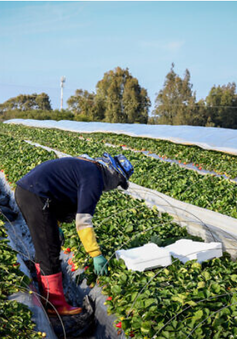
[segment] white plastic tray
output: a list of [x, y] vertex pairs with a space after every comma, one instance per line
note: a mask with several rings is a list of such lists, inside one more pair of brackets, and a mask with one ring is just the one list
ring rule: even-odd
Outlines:
[[127, 250], [120, 250], [116, 251], [116, 258], [120, 260], [120, 258], [124, 260], [127, 267], [129, 269], [142, 272], [146, 269], [150, 269], [161, 266], [166, 267], [172, 263], [170, 254], [165, 248], [161, 248], [156, 245], [157, 244], [151, 243], [146, 244], [146, 245], [139, 247]]
[[170, 253], [173, 257], [178, 258], [181, 262], [186, 263], [187, 261], [196, 259], [199, 263], [209, 259], [221, 257], [223, 253], [222, 252], [222, 244], [218, 242], [205, 243], [192, 241], [193, 240], [183, 239], [182, 239], [177, 241], [173, 244], [165, 247]]

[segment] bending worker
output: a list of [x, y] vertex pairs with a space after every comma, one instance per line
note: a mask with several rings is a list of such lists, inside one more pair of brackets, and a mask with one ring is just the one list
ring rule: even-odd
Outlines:
[[[133, 167], [126, 157], [122, 155], [113, 157], [105, 152], [102, 157], [98, 158], [92, 159], [86, 155], [79, 157], [69, 157], [52, 160], [47, 161], [37, 166], [17, 182], [17, 187], [15, 193], [16, 201], [29, 228], [34, 246], [37, 278], [42, 295], [47, 298], [57, 310], [60, 315], [72, 315], [81, 313], [81, 308], [70, 306], [66, 301], [63, 291], [61, 266], [59, 257], [61, 246], [59, 231], [58, 222], [72, 222], [75, 218], [77, 231], [81, 241], [86, 251], [93, 259], [94, 269], [97, 275], [107, 273], [107, 262], [101, 252], [94, 233], [92, 222], [92, 217], [102, 192], [109, 191], [121, 186], [124, 190], [128, 188], [128, 180], [133, 172]], [[52, 307], [48, 312], [53, 314], [55, 312]]]

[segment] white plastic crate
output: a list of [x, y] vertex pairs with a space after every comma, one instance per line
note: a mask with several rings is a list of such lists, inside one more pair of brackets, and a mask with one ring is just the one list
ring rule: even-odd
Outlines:
[[161, 267], [159, 266], [166, 267], [172, 263], [170, 253], [164, 248], [159, 247], [153, 243], [145, 244], [147, 245], [126, 250], [120, 250], [116, 251], [116, 259], [123, 259], [128, 269], [141, 272], [147, 269], [151, 269], [157, 267]]
[[209, 259], [221, 257], [223, 255], [222, 250], [222, 244], [218, 242], [213, 242], [207, 243], [197, 242], [190, 240], [186, 239], [182, 239], [177, 241], [173, 244], [165, 247], [167, 251], [169, 251], [172, 256], [179, 259], [181, 262], [186, 263], [187, 261], [196, 259], [199, 263]]

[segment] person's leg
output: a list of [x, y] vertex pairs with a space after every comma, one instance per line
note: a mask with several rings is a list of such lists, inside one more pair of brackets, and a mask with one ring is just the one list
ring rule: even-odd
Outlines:
[[35, 250], [35, 261], [40, 264], [41, 274], [45, 275], [49, 275], [61, 272], [61, 267], [59, 258], [61, 245], [60, 246], [59, 230], [56, 218], [52, 212], [51, 214], [50, 208], [46, 207], [46, 199], [40, 197], [32, 193], [17, 186], [15, 193], [16, 201], [30, 231]]
[[[17, 187], [15, 194], [16, 201], [29, 228], [36, 253], [36, 268], [38, 281], [41, 283], [42, 295], [47, 298], [50, 303], [55, 307], [60, 315], [71, 315], [81, 313], [82, 309], [78, 307], [73, 307], [68, 304], [65, 299], [62, 282], [62, 275], [59, 257], [60, 251], [60, 244], [58, 224], [56, 218], [48, 206], [43, 199], [19, 187]], [[56, 311], [51, 307], [47, 311], [52, 314]]]

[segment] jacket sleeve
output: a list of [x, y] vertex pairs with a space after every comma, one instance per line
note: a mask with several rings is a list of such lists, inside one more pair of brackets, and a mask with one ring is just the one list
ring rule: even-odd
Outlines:
[[103, 185], [100, 181], [96, 180], [98, 181], [87, 183], [89, 184], [80, 185], [78, 192], [77, 210], [76, 219], [76, 226], [78, 234], [83, 245], [87, 253], [92, 257], [97, 256], [101, 254], [100, 248], [97, 242], [92, 222], [92, 218], [95, 210], [96, 205], [98, 202], [102, 193]]
[[91, 215], [87, 213], [77, 213], [76, 218], [76, 225], [78, 234], [83, 245], [87, 253], [92, 257], [93, 257], [97, 256], [101, 254], [100, 248], [96, 240], [95, 232], [94, 231], [92, 221], [92, 215]]

